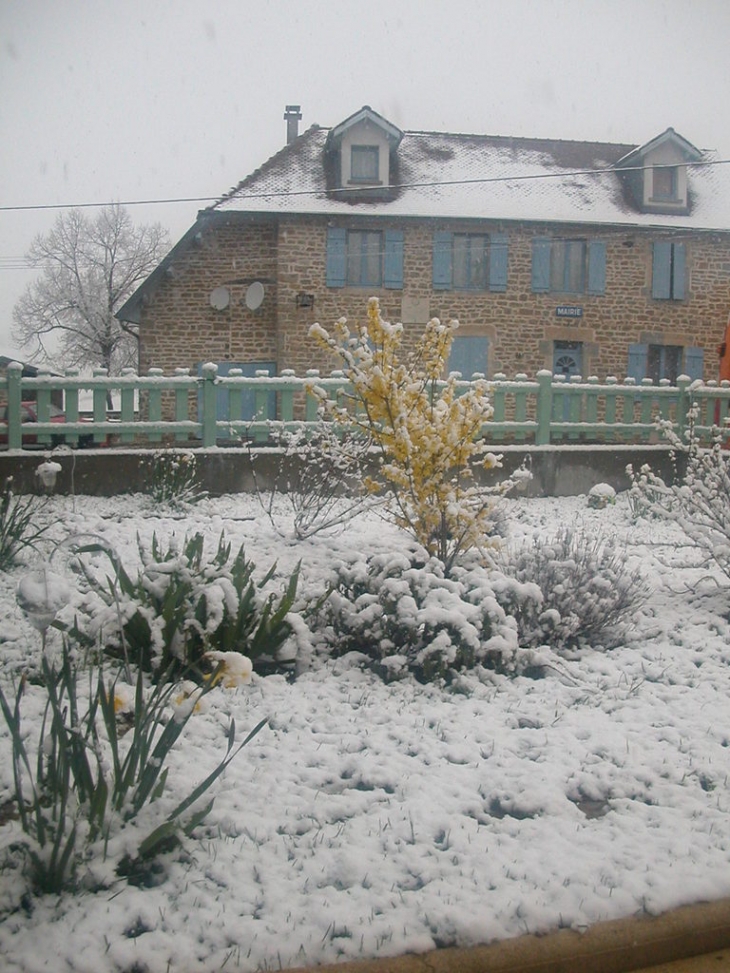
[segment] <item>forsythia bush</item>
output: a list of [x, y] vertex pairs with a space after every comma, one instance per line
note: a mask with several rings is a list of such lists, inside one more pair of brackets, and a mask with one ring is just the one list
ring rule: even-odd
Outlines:
[[318, 324], [313, 325], [310, 334], [339, 360], [351, 387], [341, 400], [329, 401], [325, 391], [314, 386], [311, 391], [319, 397], [322, 414], [343, 429], [343, 449], [347, 449], [348, 439], [361, 442], [364, 436], [382, 459], [378, 477], [364, 478], [369, 493], [386, 493], [392, 518], [450, 571], [459, 553], [483, 545], [494, 529], [494, 492], [504, 492], [513, 484], [489, 489], [475, 484], [471, 467], [478, 462], [486, 469], [499, 466], [499, 460], [478, 437], [482, 426], [492, 415], [486, 380], [473, 381], [466, 390], [459, 389], [455, 378], [442, 379], [457, 323], [442, 324], [436, 317], [429, 322], [413, 353], [401, 359], [403, 325], [384, 321], [377, 298], [369, 299], [367, 324], [358, 331], [351, 331], [344, 317], [337, 322], [331, 334]]

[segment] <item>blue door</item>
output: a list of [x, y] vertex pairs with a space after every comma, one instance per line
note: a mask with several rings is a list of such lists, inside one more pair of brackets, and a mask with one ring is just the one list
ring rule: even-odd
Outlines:
[[568, 380], [571, 376], [578, 375], [582, 375], [582, 342], [554, 341], [553, 364], [553, 374], [558, 375], [562, 375]]
[[[563, 376], [567, 384], [572, 376], [582, 376], [582, 342], [555, 341], [553, 353], [553, 374]], [[562, 394], [557, 388], [554, 392], [554, 400], [553, 414], [556, 420], [570, 421], [579, 417], [571, 415], [571, 397], [569, 393]], [[580, 404], [573, 395], [577, 409]], [[562, 408], [559, 401], [562, 397]]]
[[453, 341], [447, 365], [447, 372], [457, 371], [461, 373], [463, 379], [470, 380], [475, 373], [487, 374], [488, 362], [488, 338], [484, 336], [457, 336]]

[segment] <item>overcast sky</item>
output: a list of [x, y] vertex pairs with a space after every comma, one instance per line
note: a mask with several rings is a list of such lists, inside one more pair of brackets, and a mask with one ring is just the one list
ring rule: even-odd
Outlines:
[[[312, 124], [334, 125], [366, 103], [403, 129], [642, 143], [671, 126], [700, 148], [713, 148], [730, 158], [730, 0], [347, 0], [0, 0], [0, 354], [17, 351], [10, 338], [12, 307], [34, 275], [14, 269], [37, 233], [50, 230], [58, 210], [6, 211], [1, 207], [219, 196], [285, 144], [284, 106], [293, 103], [302, 105], [302, 130]], [[136, 222], [162, 222], [176, 242], [205, 202], [129, 207]]]

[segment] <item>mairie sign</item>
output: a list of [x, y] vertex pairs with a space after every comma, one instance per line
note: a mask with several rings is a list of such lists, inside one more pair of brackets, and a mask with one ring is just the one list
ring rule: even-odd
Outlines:
[[583, 308], [579, 306], [563, 305], [556, 306], [556, 316], [566, 318], [579, 318], [583, 316]]

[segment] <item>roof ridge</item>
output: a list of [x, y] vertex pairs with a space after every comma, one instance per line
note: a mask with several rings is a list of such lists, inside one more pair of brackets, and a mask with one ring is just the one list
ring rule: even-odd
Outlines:
[[558, 143], [563, 144], [609, 146], [613, 148], [630, 148], [635, 147], [637, 143], [613, 142], [607, 142], [598, 140], [578, 139], [567, 139], [550, 137], [536, 136], [503, 135], [483, 133], [453, 132], [447, 132], [432, 130], [404, 130], [404, 135], [431, 136], [493, 140], [520, 142], [538, 142], [554, 144]]

